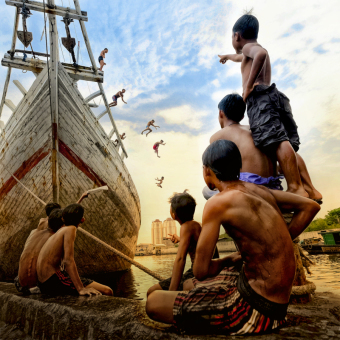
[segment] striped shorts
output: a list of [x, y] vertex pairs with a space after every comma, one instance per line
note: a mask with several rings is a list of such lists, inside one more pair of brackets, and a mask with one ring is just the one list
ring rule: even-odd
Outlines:
[[175, 322], [175, 327], [180, 331], [190, 334], [229, 334], [236, 335], [267, 332], [285, 324], [285, 317], [279, 320], [275, 320], [262, 314], [251, 306], [240, 294], [237, 287], [239, 273], [232, 268], [224, 268], [217, 277], [210, 278], [204, 281], [198, 281], [194, 278], [194, 289], [188, 292], [181, 292], [177, 295], [173, 309], [173, 313]]

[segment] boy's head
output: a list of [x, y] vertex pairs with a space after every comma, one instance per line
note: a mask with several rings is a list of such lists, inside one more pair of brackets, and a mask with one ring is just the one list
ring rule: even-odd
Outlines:
[[164, 179], [163, 175], [161, 178], [162, 179]]
[[244, 45], [247, 41], [256, 41], [258, 37], [259, 23], [256, 17], [250, 14], [245, 14], [239, 18], [236, 22], [233, 27], [232, 43], [236, 53], [242, 53], [242, 49]]
[[212, 190], [216, 187], [215, 183], [221, 181], [231, 181], [238, 180], [240, 175], [240, 170], [242, 167], [242, 161], [240, 152], [236, 144], [231, 141], [227, 140], [217, 140], [208, 146], [204, 153], [202, 157], [203, 165], [203, 176], [206, 183], [208, 187]]
[[122, 91], [124, 94], [126, 90], [124, 89], [122, 89]]
[[154, 122], [156, 121], [152, 119], [152, 122]]
[[51, 230], [55, 233], [56, 232], [64, 225], [64, 221], [62, 219], [63, 211], [60, 209], [54, 209], [51, 213], [48, 218], [48, 225]]
[[194, 212], [195, 212], [196, 202], [194, 198], [189, 194], [188, 195], [187, 190], [186, 190], [182, 193], [174, 193], [172, 197], [169, 198], [170, 208], [170, 213], [172, 217], [172, 218], [176, 220], [182, 224], [188, 221], [189, 221], [193, 220]]
[[234, 94], [230, 94], [225, 96], [220, 102], [218, 105], [219, 113], [219, 121], [222, 129], [224, 127], [224, 123], [225, 117], [230, 120], [234, 121], [238, 123], [244, 118], [244, 114], [246, 109], [246, 105], [242, 97], [235, 93]]
[[45, 211], [48, 218], [49, 216], [54, 209], [61, 209], [61, 206], [57, 203], [48, 203], [45, 207]]
[[62, 216], [66, 227], [72, 225], [78, 227], [79, 224], [84, 222], [85, 220], [83, 216], [84, 214], [84, 208], [79, 204], [71, 204], [64, 209], [63, 212]]
[[163, 143], [163, 140], [159, 141], [162, 143]]
[[108, 48], [104, 48], [104, 51], [107, 53], [108, 52]]

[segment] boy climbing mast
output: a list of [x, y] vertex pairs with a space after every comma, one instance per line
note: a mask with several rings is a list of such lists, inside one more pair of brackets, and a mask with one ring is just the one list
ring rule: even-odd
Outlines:
[[108, 53], [108, 49], [106, 48], [103, 50], [102, 50], [98, 59], [100, 66], [100, 67], [99, 71], [103, 71], [103, 66], [107, 64], [104, 61], [106, 52], [107, 53]]
[[[126, 138], [126, 134], [124, 132], [121, 136], [120, 134], [120, 139], [123, 140]], [[117, 146], [119, 142], [117, 138], [113, 143], [114, 143], [114, 146]]]
[[156, 142], [153, 147], [153, 149], [157, 155], [158, 159], [159, 158], [161, 157], [158, 155], [158, 149], [160, 145], [165, 145], [167, 144], [162, 141], [164, 140], [159, 141], [161, 142]]
[[[232, 43], [237, 55], [226, 55], [220, 56], [220, 61], [223, 65], [228, 59], [237, 62], [241, 62], [241, 67], [243, 90], [243, 98], [247, 105], [247, 112], [249, 119], [250, 127], [255, 145], [268, 155], [276, 155], [276, 156], [287, 182], [288, 187], [287, 191], [297, 194], [301, 196], [308, 197], [307, 193], [303, 187], [298, 168], [297, 158], [294, 150], [297, 151], [300, 143], [296, 125], [292, 117], [291, 109], [289, 103], [289, 99], [283, 94], [277, 90], [275, 84], [270, 85], [271, 81], [271, 66], [268, 52], [257, 41], [259, 27], [259, 23], [255, 16], [250, 14], [246, 14], [237, 20], [233, 28], [232, 39]], [[285, 128], [282, 117], [285, 113], [288, 121]], [[288, 124], [291, 130], [287, 130]]]
[[122, 89], [122, 91], [118, 91], [112, 98], [113, 102], [109, 104], [109, 107], [113, 107], [117, 105], [117, 102], [118, 98], [121, 98], [124, 103], [127, 104], [127, 102], [125, 102], [123, 98], [126, 91], [125, 89]]
[[148, 122], [146, 126], [146, 129], [145, 129], [141, 132], [142, 136], [145, 131], [149, 131], [146, 135], [146, 136], [153, 131], [152, 130], [150, 127], [151, 126], [152, 126], [156, 128], [156, 129], [161, 127], [157, 126], [154, 125], [155, 121], [153, 120], [152, 120]]
[[164, 179], [163, 175], [161, 178], [161, 179], [156, 178], [155, 180], [160, 182], [155, 184], [157, 185], [157, 186], [161, 188], [162, 188], [161, 184], [163, 183]]

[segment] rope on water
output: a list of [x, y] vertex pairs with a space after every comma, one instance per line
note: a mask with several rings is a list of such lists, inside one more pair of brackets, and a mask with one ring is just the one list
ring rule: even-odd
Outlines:
[[145, 267], [139, 263], [133, 260], [129, 257], [119, 251], [106, 243], [93, 235], [80, 227], [78, 227], [78, 230], [92, 239], [103, 245], [105, 247], [113, 252], [118, 256], [129, 262], [148, 274], [160, 281], [164, 280], [164, 278], [158, 274]]

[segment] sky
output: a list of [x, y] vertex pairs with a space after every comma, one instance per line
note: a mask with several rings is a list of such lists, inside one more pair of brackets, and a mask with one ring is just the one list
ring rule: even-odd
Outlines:
[[[142, 211], [142, 222], [138, 242], [151, 242], [151, 222], [156, 219], [164, 220], [170, 216], [168, 198], [174, 193], [188, 189], [198, 202], [194, 219], [201, 221], [205, 201], [201, 193], [204, 186], [201, 156], [208, 144], [210, 136], [219, 129], [217, 105], [224, 96], [233, 92], [242, 93], [240, 66], [229, 61], [223, 66], [216, 55], [234, 53], [231, 43], [232, 26], [245, 11], [251, 9], [260, 22], [258, 42], [268, 50], [272, 65], [272, 81], [289, 97], [301, 139], [300, 155], [304, 158], [315, 187], [324, 195], [324, 203], [317, 217], [323, 217], [329, 210], [340, 207], [340, 99], [339, 93], [340, 59], [340, 31], [334, 29], [340, 8], [340, 2], [336, 0], [322, 2], [315, 0], [284, 1], [206, 0], [130, 1], [103, 1], [99, 7], [96, 1], [80, 0], [81, 9], [88, 12], [87, 31], [96, 60], [103, 48], [109, 48], [104, 69], [104, 88], [108, 99], [122, 88], [126, 89], [127, 106], [119, 100], [117, 106], [111, 110], [120, 133], [125, 132], [127, 136], [124, 144], [129, 156], [125, 161], [139, 193]], [[1, 1], [0, 6], [0, 56], [10, 49], [14, 14], [14, 8]], [[35, 12], [27, 22], [28, 30], [33, 32], [33, 49], [44, 53], [46, 49], [43, 33], [43, 15]], [[80, 64], [91, 66], [78, 23], [71, 24], [71, 35], [80, 41]], [[28, 88], [34, 79], [34, 75], [14, 69], [12, 79], [19, 79]], [[79, 88], [85, 98], [99, 88], [95, 83], [79, 82]], [[161, 127], [146, 137], [140, 134], [147, 122], [152, 119]], [[6, 96], [17, 104], [23, 96], [12, 83]], [[152, 149], [153, 144], [162, 139], [167, 144], [158, 148], [161, 158], [157, 158]], [[70, 55], [65, 49], [60, 48], [60, 59], [70, 63]], [[111, 129], [109, 118], [105, 115], [100, 121], [108, 133]], [[0, 88], [1, 94], [7, 69], [0, 67]], [[74, 8], [72, 0], [56, 0], [56, 4]], [[58, 17], [58, 28], [60, 37], [66, 36], [64, 27]], [[155, 178], [165, 177], [162, 190], [155, 185]], [[96, 97], [95, 102], [101, 106], [93, 111], [97, 114], [104, 110], [103, 103]], [[1, 118], [6, 121], [11, 113], [6, 107]], [[249, 124], [246, 117], [241, 123]], [[24, 47], [18, 41], [17, 48]]]

